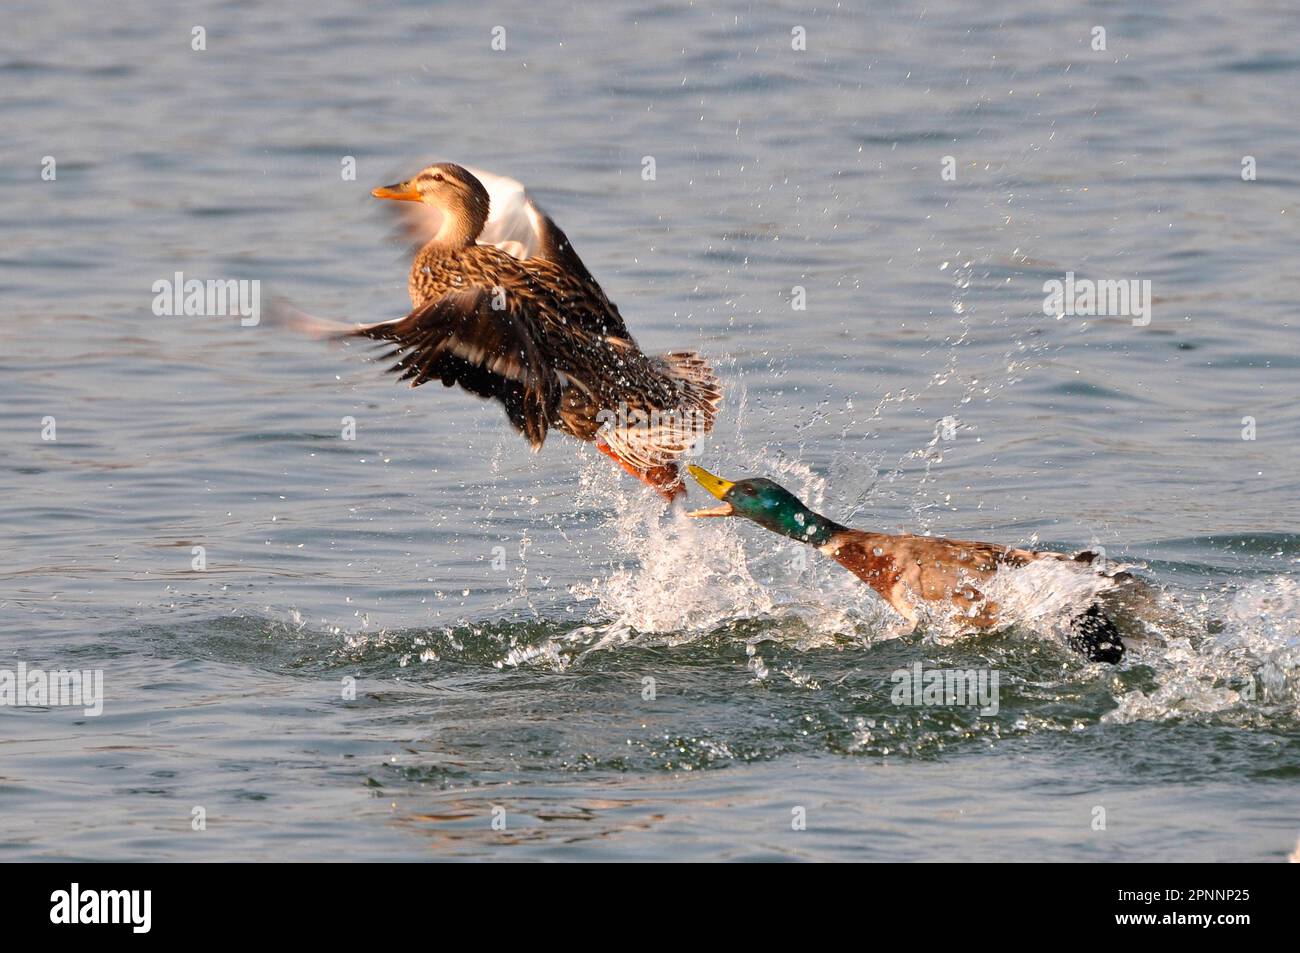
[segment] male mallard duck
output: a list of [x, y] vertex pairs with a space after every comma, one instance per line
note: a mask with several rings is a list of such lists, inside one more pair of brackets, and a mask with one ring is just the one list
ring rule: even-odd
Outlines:
[[[1097, 553], [1085, 552], [1073, 556], [1052, 552], [1023, 550], [985, 543], [941, 538], [873, 533], [847, 528], [811, 510], [782, 486], [762, 477], [728, 482], [695, 465], [688, 467], [694, 479], [722, 502], [720, 506], [689, 512], [692, 517], [741, 516], [783, 536], [814, 546], [863, 580], [913, 625], [917, 623], [922, 602], [954, 607], [959, 620], [979, 630], [997, 626], [999, 605], [986, 599], [975, 585], [989, 580], [1001, 568], [1017, 569], [1040, 560], [1057, 560], [1104, 578], [1109, 586], [1132, 578], [1126, 573], [1105, 574], [1097, 563]], [[1118, 631], [1096, 601], [1070, 621], [1069, 646], [1094, 661], [1118, 663], [1126, 650]]]
[[[538, 451], [552, 427], [595, 445], [623, 468], [670, 499], [686, 491], [674, 460], [712, 427], [721, 395], [717, 376], [697, 353], [682, 351], [649, 357], [637, 346], [617, 309], [588, 271], [562, 231], [531, 200], [516, 180], [441, 162], [400, 183], [372, 190], [374, 197], [408, 203], [407, 230], [423, 244], [412, 263], [408, 284], [413, 310], [401, 319], [328, 332], [336, 336], [366, 337], [392, 345], [382, 357], [396, 359], [390, 369], [415, 387], [432, 379], [502, 403], [511, 423]], [[321, 321], [310, 319], [310, 330], [321, 331]]]

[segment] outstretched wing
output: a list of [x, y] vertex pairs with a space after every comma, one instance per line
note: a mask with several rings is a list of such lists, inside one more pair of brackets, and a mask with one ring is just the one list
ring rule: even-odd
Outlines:
[[472, 287], [440, 297], [400, 319], [353, 329], [349, 334], [392, 344], [380, 359], [396, 359], [389, 370], [415, 386], [437, 378], [446, 386], [456, 385], [476, 395], [501, 402], [512, 424], [538, 449], [542, 446], [559, 401], [560, 380], [546, 359], [541, 346], [539, 325], [520, 296], [494, 296], [491, 289]]

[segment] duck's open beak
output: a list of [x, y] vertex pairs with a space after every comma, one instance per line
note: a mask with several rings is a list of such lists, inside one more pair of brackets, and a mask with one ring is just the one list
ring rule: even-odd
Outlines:
[[421, 201], [421, 194], [409, 183], [404, 182], [372, 189], [372, 196], [382, 199], [417, 202]]
[[[693, 478], [710, 493], [721, 500], [733, 486], [733, 482], [724, 480], [695, 465], [688, 465], [688, 469]], [[731, 516], [735, 513], [732, 504], [724, 500], [720, 506], [690, 511], [686, 515], [694, 518]]]

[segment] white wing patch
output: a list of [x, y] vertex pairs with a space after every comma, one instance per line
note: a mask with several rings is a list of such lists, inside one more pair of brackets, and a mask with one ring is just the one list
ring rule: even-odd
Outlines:
[[519, 362], [508, 356], [493, 356], [481, 347], [471, 343], [465, 343], [452, 334], [448, 339], [447, 349], [450, 353], [472, 365], [480, 366], [501, 377], [520, 382], [527, 380], [525, 370]]
[[479, 244], [492, 245], [520, 260], [525, 260], [538, 254], [545, 242], [543, 217], [527, 193], [523, 184], [514, 179], [466, 166], [468, 172], [476, 177], [488, 192], [490, 198], [489, 217], [478, 239]]

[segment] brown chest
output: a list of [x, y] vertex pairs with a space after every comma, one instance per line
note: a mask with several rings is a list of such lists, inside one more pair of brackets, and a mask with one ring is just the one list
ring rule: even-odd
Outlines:
[[932, 538], [863, 535], [834, 540], [822, 549], [844, 567], [866, 582], [904, 616], [915, 621], [921, 602], [948, 603], [960, 609], [973, 626], [984, 627], [994, 624], [997, 606], [985, 601], [983, 595], [972, 583], [985, 580], [995, 568], [995, 554], [970, 545]]
[[894, 557], [882, 548], [858, 541], [839, 544], [833, 542], [824, 549], [841, 565], [852, 572], [883, 596], [892, 601], [892, 593], [903, 575], [904, 569]]

